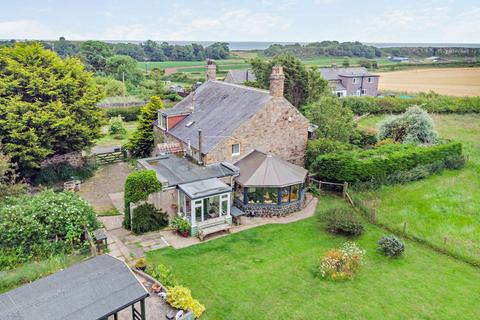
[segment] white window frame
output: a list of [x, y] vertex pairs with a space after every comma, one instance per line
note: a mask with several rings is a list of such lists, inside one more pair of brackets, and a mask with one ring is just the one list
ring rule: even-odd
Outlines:
[[367, 77], [367, 83], [374, 83], [374, 77]]
[[361, 96], [367, 95], [367, 90], [365, 89], [361, 89]]
[[[164, 129], [162, 130], [167, 130], [168, 122], [167, 116], [164, 115], [159, 113], [159, 124], [160, 128]], [[165, 126], [163, 126], [163, 119], [165, 119]]]
[[352, 84], [360, 84], [360, 78], [356, 77], [352, 78]]
[[[236, 156], [240, 155], [241, 152], [240, 143], [235, 143], [231, 145], [231, 150], [232, 156]], [[238, 146], [238, 152], [234, 152], [234, 146]]]

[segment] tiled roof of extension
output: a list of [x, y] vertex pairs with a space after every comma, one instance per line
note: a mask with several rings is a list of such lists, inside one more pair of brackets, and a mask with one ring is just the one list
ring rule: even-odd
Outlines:
[[233, 131], [254, 115], [269, 102], [272, 98], [268, 91], [239, 85], [216, 81], [208, 81], [195, 90], [195, 97], [192, 111], [192, 99], [193, 93], [188, 96], [172, 108], [165, 110], [165, 114], [175, 114], [191, 112], [191, 113], [168, 132], [185, 143], [189, 141], [193, 148], [198, 149], [198, 131], [200, 128], [203, 132], [203, 140], [202, 153], [207, 153], [218, 143], [231, 135]]

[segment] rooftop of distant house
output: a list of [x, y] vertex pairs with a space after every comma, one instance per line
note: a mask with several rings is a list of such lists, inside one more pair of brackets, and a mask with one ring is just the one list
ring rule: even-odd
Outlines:
[[246, 82], [246, 81], [250, 81], [252, 82], [256, 81], [256, 77], [253, 71], [251, 70], [230, 70], [227, 75], [225, 79], [226, 80], [227, 80], [231, 83], [238, 84], [242, 84]]
[[327, 68], [318, 68], [323, 78], [327, 80], [338, 80], [342, 77], [366, 77], [364, 76], [373, 77], [378, 77], [380, 76], [371, 73], [364, 67], [358, 67], [338, 68], [334, 66]]

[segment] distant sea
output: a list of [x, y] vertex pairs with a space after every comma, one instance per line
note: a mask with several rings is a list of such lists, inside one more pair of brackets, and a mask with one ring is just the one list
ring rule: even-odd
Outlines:
[[[379, 48], [398, 47], [455, 47], [476, 48], [480, 48], [480, 43], [475, 44], [463, 43], [373, 43], [366, 42], [363, 44], [371, 45]], [[293, 44], [296, 42], [275, 42], [237, 41], [223, 41], [230, 44], [230, 50], [262, 50], [267, 49], [270, 45], [275, 44], [279, 44], [284, 45], [289, 44]], [[212, 45], [215, 41], [164, 41], [170, 44], [186, 45], [187, 44], [196, 43], [205, 46]], [[123, 42], [138, 43], [143, 41], [123, 41], [107, 40], [107, 42]], [[297, 42], [303, 45], [308, 43], [307, 42]], [[163, 42], [162, 40], [157, 42]]]

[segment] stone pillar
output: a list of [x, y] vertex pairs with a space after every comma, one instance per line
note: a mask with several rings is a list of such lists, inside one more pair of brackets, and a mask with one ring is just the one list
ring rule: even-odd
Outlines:
[[283, 97], [284, 91], [284, 81], [285, 77], [283, 71], [283, 67], [277, 65], [272, 68], [272, 72], [270, 78], [270, 94], [274, 97]]
[[211, 81], [209, 80], [215, 81], [216, 79], [216, 65], [214, 60], [208, 58], [207, 63], [205, 77], [206, 75], [206, 81]]

